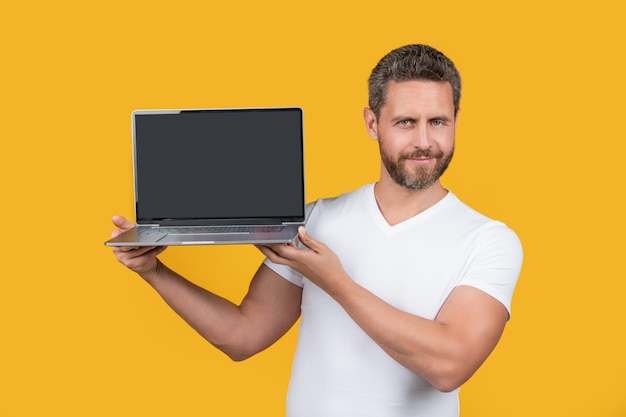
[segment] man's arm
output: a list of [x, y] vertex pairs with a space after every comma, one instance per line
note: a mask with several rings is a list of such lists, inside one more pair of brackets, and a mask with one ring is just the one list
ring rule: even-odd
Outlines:
[[343, 283], [328, 293], [336, 299], [359, 326], [386, 352], [397, 361], [428, 381], [439, 390], [446, 392], [456, 389], [471, 377], [495, 347], [504, 329], [508, 313], [502, 304], [482, 291], [468, 286], [461, 286], [454, 289], [442, 307], [435, 320], [430, 320], [398, 310], [350, 280]]
[[274, 245], [259, 247], [271, 261], [290, 266], [305, 276], [333, 297], [362, 329], [386, 352], [398, 362], [426, 380], [441, 391], [452, 391], [469, 379], [495, 347], [502, 333], [508, 317], [507, 309], [498, 301], [480, 290], [467, 286], [457, 287], [450, 295], [440, 310], [435, 320], [429, 320], [397, 309], [353, 281], [346, 273], [337, 257], [330, 249], [301, 230], [299, 238], [308, 249], [301, 249], [288, 245]]
[[[166, 248], [162, 247], [119, 247], [112, 250], [121, 263], [137, 273], [157, 291], [170, 307], [204, 338], [234, 360], [243, 360], [265, 349], [276, 341], [291, 328], [300, 315], [301, 288], [285, 280], [265, 265], [261, 265], [252, 279], [248, 292], [239, 306], [192, 283], [162, 264], [156, 257]], [[120, 217], [115, 216], [113, 222], [121, 231], [135, 225]], [[113, 235], [120, 234], [116, 230]]]

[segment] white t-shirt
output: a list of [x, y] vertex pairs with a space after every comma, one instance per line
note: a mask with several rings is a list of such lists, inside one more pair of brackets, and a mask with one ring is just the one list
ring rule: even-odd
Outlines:
[[[450, 192], [434, 206], [399, 224], [391, 226], [384, 220], [375, 200], [373, 183], [333, 199], [319, 199], [308, 221], [307, 230], [312, 237], [325, 244], [337, 254], [348, 275], [359, 284], [397, 308], [433, 320], [455, 286], [466, 285], [476, 287], [497, 299], [510, 311], [511, 298], [521, 268], [522, 248], [516, 234], [502, 223], [491, 220], [468, 207]], [[310, 281], [289, 268], [266, 261], [268, 266], [289, 281], [303, 288], [302, 313], [287, 402], [287, 417], [415, 417], [455, 417], [459, 415], [458, 392], [442, 393], [390, 357], [361, 330], [336, 301]]]

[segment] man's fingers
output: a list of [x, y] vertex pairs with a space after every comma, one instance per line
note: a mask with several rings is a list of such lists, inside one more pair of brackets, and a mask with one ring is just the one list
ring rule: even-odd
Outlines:
[[153, 251], [155, 251], [155, 256], [157, 256], [167, 249], [169, 247], [167, 246], [158, 246], [154, 248]]
[[272, 244], [268, 245], [256, 245], [257, 248], [270, 260], [275, 263], [282, 264], [288, 264], [290, 261], [289, 257], [285, 256], [288, 249], [297, 250], [297, 249], [285, 244]]
[[[147, 247], [125, 246], [121, 246], [119, 247], [115, 247], [114, 250], [115, 253], [120, 255], [127, 259], [131, 259], [140, 257], [158, 248], [156, 247]], [[158, 253], [162, 252], [162, 250], [159, 252]]]
[[122, 216], [116, 215], [112, 217], [112, 221], [115, 226], [119, 229], [123, 230], [127, 230], [132, 228], [135, 227], [135, 224], [129, 221], [125, 218]]
[[319, 250], [321, 245], [307, 233], [306, 229], [302, 226], [300, 226], [298, 230], [298, 238], [303, 245], [309, 249], [319, 253]]

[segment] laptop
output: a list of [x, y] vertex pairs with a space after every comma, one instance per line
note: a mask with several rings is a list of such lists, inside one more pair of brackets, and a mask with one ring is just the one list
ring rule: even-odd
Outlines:
[[296, 239], [298, 226], [305, 224], [304, 156], [303, 151], [303, 110], [297, 106], [276, 108], [191, 109], [187, 110], [136, 110], [132, 114], [135, 210], [136, 227], [104, 243], [108, 246], [152, 246], [287, 243]]

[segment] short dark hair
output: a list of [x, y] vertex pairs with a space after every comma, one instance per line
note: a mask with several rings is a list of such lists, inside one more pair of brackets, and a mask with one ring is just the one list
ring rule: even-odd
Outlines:
[[442, 53], [434, 48], [424, 44], [411, 44], [393, 50], [381, 59], [372, 71], [368, 80], [369, 96], [369, 106], [378, 119], [381, 109], [385, 103], [388, 84], [391, 80], [398, 82], [416, 80], [424, 80], [449, 82], [453, 91], [454, 110], [456, 115], [459, 109], [461, 94], [461, 78], [453, 62]]

